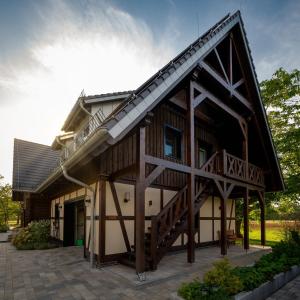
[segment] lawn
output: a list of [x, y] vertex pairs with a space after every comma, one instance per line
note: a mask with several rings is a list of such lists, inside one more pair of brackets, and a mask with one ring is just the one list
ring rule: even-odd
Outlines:
[[[274, 245], [284, 238], [284, 223], [279, 221], [266, 221], [266, 245], [268, 246], [272, 246]], [[260, 226], [259, 222], [253, 221], [252, 220], [249, 224], [249, 234], [250, 244], [255, 245], [260, 245], [261, 241], [260, 240]]]

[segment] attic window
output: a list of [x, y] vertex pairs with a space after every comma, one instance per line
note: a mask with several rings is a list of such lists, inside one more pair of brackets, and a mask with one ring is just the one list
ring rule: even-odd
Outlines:
[[165, 140], [164, 145], [164, 152], [165, 156], [166, 156], [180, 160], [181, 160], [182, 156], [182, 134], [180, 130], [171, 127], [166, 125], [165, 128], [165, 132], [164, 136]]

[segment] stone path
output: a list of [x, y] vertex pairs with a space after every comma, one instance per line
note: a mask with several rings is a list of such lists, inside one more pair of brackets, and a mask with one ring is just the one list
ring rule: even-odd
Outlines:
[[271, 297], [267, 298], [267, 300], [296, 300], [300, 299], [300, 276], [298, 276], [292, 281], [288, 283], [282, 288], [272, 295]]
[[[186, 263], [186, 253], [175, 254], [166, 256], [158, 267], [157, 271], [147, 273], [147, 281], [141, 284], [137, 280], [133, 269], [118, 265], [96, 269], [89, 269], [89, 263], [82, 259], [82, 249], [78, 247], [71, 247], [46, 250], [38, 250], [18, 251], [9, 243], [0, 243], [0, 299], [18, 299], [22, 300], [31, 299], [116, 299], [169, 299], [171, 293], [175, 292], [182, 282], [191, 280], [197, 277], [201, 277], [211, 267], [211, 263], [220, 257], [220, 248], [214, 247], [196, 250], [196, 262], [192, 265]], [[252, 263], [268, 250], [253, 248], [246, 254], [240, 247], [230, 247], [228, 257], [234, 265], [247, 265]]]

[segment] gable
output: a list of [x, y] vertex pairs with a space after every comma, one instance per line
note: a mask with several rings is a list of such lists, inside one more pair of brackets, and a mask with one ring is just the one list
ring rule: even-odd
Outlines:
[[[240, 14], [237, 12], [232, 15], [227, 15], [153, 76], [133, 93], [132, 92], [114, 112], [95, 130], [102, 129], [101, 137], [94, 133], [91, 137], [89, 143], [93, 148], [98, 147], [98, 154], [119, 141], [127, 134], [152, 110], [186, 78], [197, 70], [197, 76], [205, 75], [205, 79], [201, 83], [196, 90], [199, 105], [203, 100], [213, 99], [221, 105], [225, 103], [231, 108], [226, 111], [232, 115], [245, 111], [245, 118], [252, 117], [251, 125], [256, 131], [259, 136], [263, 154], [262, 158], [268, 161], [268, 170], [272, 177], [272, 187], [268, 190], [279, 190], [283, 188], [283, 180], [272, 140], [260, 94], [254, 67]], [[75, 154], [68, 162], [68, 166], [74, 165], [78, 158]], [[213, 83], [213, 89], [210, 93], [202, 90]], [[234, 67], [230, 70], [230, 63], [225, 59], [229, 56], [234, 63]], [[227, 92], [231, 97], [223, 97]], [[230, 45], [230, 39], [234, 37]]]

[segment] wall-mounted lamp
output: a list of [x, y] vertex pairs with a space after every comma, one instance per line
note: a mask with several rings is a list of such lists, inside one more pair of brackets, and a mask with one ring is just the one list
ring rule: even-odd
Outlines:
[[91, 201], [92, 200], [88, 197], [86, 197], [85, 200], [85, 206], [88, 207], [90, 205]]
[[63, 207], [63, 205], [61, 204], [57, 207], [60, 209], [64, 208]]
[[126, 203], [130, 201], [130, 192], [125, 192], [124, 195], [124, 202]]
[[153, 203], [152, 200], [149, 200], [148, 204], [149, 202], [149, 206], [152, 206]]

